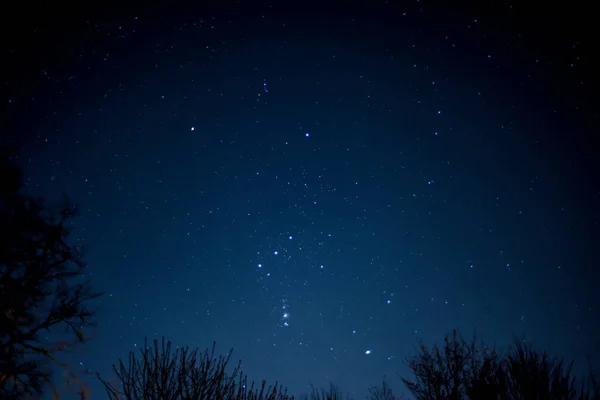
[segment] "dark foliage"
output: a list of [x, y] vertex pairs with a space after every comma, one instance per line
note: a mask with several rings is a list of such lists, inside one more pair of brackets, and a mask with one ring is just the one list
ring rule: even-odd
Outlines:
[[[57, 215], [47, 208], [42, 201], [19, 193], [22, 186], [21, 172], [4, 152], [0, 160], [0, 277], [0, 398], [22, 398], [26, 395], [40, 395], [47, 383], [56, 393], [56, 388], [51, 379], [51, 366], [60, 366], [73, 380], [72, 371], [67, 371], [68, 366], [60, 361], [57, 354], [85, 341], [84, 328], [93, 324], [93, 313], [84, 303], [100, 295], [91, 291], [88, 281], [81, 280], [85, 267], [80, 246], [70, 246], [67, 242], [70, 233], [69, 220], [76, 215], [75, 209], [68, 201], [64, 202]], [[58, 336], [65, 339], [57, 342], [50, 341], [47, 336]], [[57, 328], [64, 328], [66, 332], [57, 335]]]
[[332, 383], [331, 382], [328, 389], [322, 388], [318, 389], [311, 385], [311, 393], [307, 394], [300, 395], [299, 398], [301, 400], [343, 400], [351, 400], [351, 397], [347, 394], [345, 397], [342, 392], [338, 386]]
[[499, 384], [496, 373], [499, 371], [498, 356], [495, 350], [491, 350], [484, 346], [477, 346], [475, 337], [469, 344], [454, 330], [451, 336], [446, 336], [444, 340], [444, 346], [441, 348], [436, 345], [430, 349], [420, 342], [418, 354], [408, 358], [407, 363], [414, 374], [414, 379], [402, 378], [403, 382], [415, 397], [420, 400], [448, 399], [481, 398], [491, 399], [496, 398], [499, 390]]
[[267, 387], [264, 380], [260, 386], [247, 382], [247, 376], [241, 372], [241, 362], [228, 373], [227, 368], [232, 354], [231, 350], [226, 356], [215, 356], [215, 345], [213, 344], [212, 351], [205, 350], [203, 354], [197, 350], [192, 350], [187, 347], [179, 348], [172, 351], [172, 345], [163, 338], [161, 346], [155, 339], [153, 347], [148, 346], [147, 339], [138, 359], [131, 351], [127, 365], [120, 359], [119, 366], [113, 365], [117, 378], [115, 383], [100, 379], [106, 388], [109, 398], [114, 400], [121, 399], [134, 400], [157, 399], [181, 400], [187, 399], [285, 400], [290, 398], [283, 387], [277, 385]]
[[572, 374], [572, 368], [573, 362], [566, 364], [562, 358], [552, 358], [545, 352], [536, 352], [532, 345], [521, 342], [515, 340], [515, 344], [507, 356], [503, 368], [502, 375], [504, 391], [503, 398], [510, 399], [545, 399], [568, 400], [587, 400], [600, 398], [597, 381], [590, 366], [590, 376], [587, 382], [582, 380], [578, 386], [577, 381]]
[[[576, 378], [571, 376], [571, 364], [565, 366], [561, 360], [551, 358], [545, 353], [538, 353], [529, 345], [516, 341], [509, 351], [504, 354], [477, 342], [476, 338], [467, 342], [454, 330], [451, 335], [447, 335], [442, 346], [426, 347], [421, 341], [417, 353], [406, 360], [414, 375], [412, 379], [401, 379], [416, 399], [447, 400], [589, 400], [598, 399], [598, 384], [594, 376], [576, 386]], [[240, 370], [240, 363], [228, 373], [227, 368], [232, 353], [215, 357], [215, 347], [202, 353], [185, 347], [172, 350], [172, 345], [163, 338], [161, 346], [156, 340], [151, 348], [146, 341], [139, 358], [134, 353], [130, 353], [128, 364], [120, 361], [119, 366], [113, 366], [117, 379], [111, 383], [101, 379], [111, 399], [141, 400], [146, 399], [179, 399], [292, 400], [283, 387], [276, 385], [267, 387], [265, 381], [260, 387], [248, 383], [247, 378]], [[334, 400], [351, 399], [332, 383], [328, 389], [317, 389], [313, 387], [310, 393], [298, 397], [305, 400]], [[384, 378], [381, 386], [370, 386], [367, 400], [400, 400], [406, 397], [394, 395]]]
[[369, 387], [369, 396], [366, 398], [369, 400], [400, 400], [405, 399], [403, 395], [398, 396], [393, 394], [392, 390], [387, 383], [384, 376], [384, 378], [382, 382], [382, 386], [380, 387], [373, 385]]
[[407, 358], [407, 363], [415, 377], [401, 379], [417, 400], [460, 400], [464, 399], [481, 400], [585, 400], [600, 399], [598, 382], [590, 366], [590, 379], [581, 380], [578, 387], [576, 378], [571, 375], [572, 362], [566, 366], [562, 359], [551, 358], [545, 353], [536, 352], [531, 345], [516, 341], [511, 349], [503, 356], [494, 349], [489, 349], [483, 345], [477, 346], [475, 338], [468, 343], [454, 331], [451, 335], [445, 336], [443, 348], [436, 346], [428, 349], [421, 341], [417, 354]]

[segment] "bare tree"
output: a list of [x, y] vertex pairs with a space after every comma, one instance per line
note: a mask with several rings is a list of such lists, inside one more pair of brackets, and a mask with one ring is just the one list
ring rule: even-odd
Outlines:
[[403, 394], [399, 396], [393, 394], [392, 390], [389, 386], [384, 376], [382, 383], [382, 386], [380, 387], [373, 385], [369, 388], [369, 396], [366, 398], [369, 400], [400, 400], [404, 398]]
[[455, 330], [444, 338], [443, 349], [435, 345], [429, 350], [420, 340], [417, 354], [407, 358], [407, 364], [414, 374], [413, 379], [401, 378], [405, 385], [418, 400], [457, 400], [465, 398], [482, 398], [491, 399], [496, 398], [499, 387], [497, 375], [500, 364], [498, 355], [495, 350], [491, 350], [482, 345], [478, 347], [475, 336], [471, 343], [467, 343]]
[[[45, 206], [43, 201], [19, 193], [22, 186], [21, 172], [4, 152], [0, 157], [0, 249], [0, 398], [22, 398], [27, 395], [40, 395], [48, 384], [56, 395], [57, 390], [51, 379], [53, 366], [59, 366], [73, 381], [75, 373], [58, 357], [58, 353], [66, 351], [85, 341], [84, 328], [93, 325], [94, 312], [85, 306], [88, 301], [100, 295], [92, 291], [88, 282], [82, 278], [86, 266], [82, 259], [82, 250], [80, 246], [71, 246], [67, 242], [70, 232], [68, 224], [77, 211], [68, 201], [64, 201], [57, 215]], [[65, 328], [65, 334], [57, 334], [57, 328]], [[51, 341], [48, 336], [57, 336], [59, 341]]]
[[224, 356], [215, 357], [215, 343], [210, 353], [207, 348], [202, 354], [197, 349], [192, 350], [188, 347], [177, 348], [173, 352], [171, 342], [166, 342], [163, 336], [161, 346], [155, 339], [153, 348], [149, 346], [146, 338], [144, 348], [140, 350], [140, 359], [133, 351], [129, 355], [129, 359], [127, 364], [120, 360], [118, 366], [113, 365], [113, 369], [116, 374], [116, 380], [112, 382], [100, 378], [106, 389], [110, 400], [135, 400], [158, 399], [178, 400], [189, 399], [275, 400], [286, 400], [290, 398], [285, 389], [277, 384], [267, 387], [264, 380], [259, 387], [247, 382], [247, 376], [242, 373], [240, 362], [229, 374], [226, 370], [233, 351]]
[[414, 375], [413, 379], [403, 378], [403, 382], [418, 400], [457, 400], [462, 399], [481, 400], [596, 400], [600, 399], [599, 385], [590, 363], [590, 379], [581, 381], [579, 386], [576, 379], [571, 373], [573, 363], [565, 364], [563, 359], [552, 358], [545, 352], [536, 352], [530, 344], [515, 340], [514, 344], [503, 356], [482, 344], [477, 346], [475, 338], [469, 344], [454, 331], [451, 336], [446, 335], [442, 349], [437, 346], [429, 349], [421, 341], [417, 354], [408, 358], [407, 363]]
[[588, 377], [580, 382], [579, 400], [600, 400], [600, 382], [594, 370], [592, 360], [589, 356], [588, 359], [588, 365], [589, 373]]
[[318, 389], [311, 384], [311, 392], [308, 394], [306, 393], [299, 396], [299, 400], [352, 400], [349, 394], [344, 395], [340, 388], [335, 384], [330, 382], [328, 389], [322, 388]]
[[547, 352], [537, 352], [532, 345], [515, 339], [514, 345], [507, 356], [503, 372], [503, 383], [504, 389], [503, 398], [512, 400], [531, 399], [578, 400], [598, 399], [600, 394], [598, 390], [598, 384], [590, 364], [590, 375], [588, 387], [583, 379], [578, 386], [576, 377], [572, 373], [573, 362], [567, 363], [561, 358], [550, 357]]

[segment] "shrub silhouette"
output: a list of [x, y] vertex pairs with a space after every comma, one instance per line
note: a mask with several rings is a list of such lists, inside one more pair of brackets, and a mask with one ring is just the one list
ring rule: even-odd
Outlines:
[[116, 382], [109, 382], [100, 378], [106, 389], [109, 398], [113, 400], [122, 399], [132, 400], [161, 399], [177, 400], [191, 399], [285, 400], [290, 398], [285, 389], [277, 384], [267, 387], [264, 380], [260, 386], [248, 383], [246, 375], [241, 372], [241, 361], [229, 374], [226, 370], [233, 351], [224, 356], [215, 357], [215, 343], [211, 351], [205, 350], [203, 354], [188, 347], [177, 348], [173, 352], [171, 342], [166, 342], [163, 336], [161, 346], [156, 339], [153, 347], [148, 346], [147, 338], [138, 358], [134, 352], [130, 352], [127, 364], [120, 359], [118, 366], [112, 365], [117, 377]]
[[[273, 386], [268, 386], [264, 380], [260, 386], [248, 382], [247, 376], [241, 372], [241, 361], [228, 373], [227, 368], [232, 356], [233, 349], [226, 355], [215, 356], [215, 342], [209, 352], [208, 348], [201, 354], [198, 349], [192, 350], [188, 347], [177, 348], [173, 351], [172, 343], [163, 337], [161, 343], [154, 339], [152, 347], [148, 345], [147, 337], [143, 348], [137, 356], [133, 351], [129, 353], [128, 361], [119, 360], [118, 365], [112, 365], [117, 378], [110, 382], [98, 376], [111, 400], [147, 400], [151, 399], [190, 400], [226, 399], [231, 400], [293, 400], [294, 396], [287, 395], [287, 390], [276, 382]], [[332, 383], [327, 390], [311, 387], [311, 393], [301, 395], [297, 398], [304, 400], [335, 400], [352, 399], [349, 395], [344, 396], [341, 390]], [[371, 386], [369, 400], [401, 400], [394, 396], [384, 380], [382, 388]]]
[[545, 352], [538, 352], [533, 349], [532, 345], [521, 342], [515, 340], [515, 344], [507, 356], [502, 371], [502, 376], [505, 399], [535, 399], [580, 400], [597, 399], [599, 394], [597, 382], [590, 365], [590, 375], [586, 386], [586, 381], [581, 381], [579, 391], [575, 377], [571, 375], [573, 362], [566, 364], [562, 358], [552, 358]]
[[349, 395], [344, 396], [341, 389], [336, 385], [331, 382], [328, 389], [322, 388], [318, 389], [311, 385], [311, 392], [308, 394], [303, 394], [299, 396], [300, 400], [344, 400], [345, 397], [348, 400], [350, 399]]
[[[91, 291], [89, 284], [80, 280], [85, 267], [80, 246], [71, 247], [67, 242], [70, 232], [67, 226], [69, 219], [76, 215], [75, 209], [68, 201], [64, 201], [57, 215], [47, 208], [42, 200], [21, 194], [22, 183], [21, 170], [12, 163], [7, 152], [2, 148], [0, 156], [0, 245], [0, 340], [0, 398], [10, 399], [42, 394], [46, 383], [57, 396], [57, 389], [51, 379], [51, 365], [60, 367], [70, 380], [76, 380], [74, 372], [57, 357], [57, 353], [67, 350], [85, 341], [84, 328], [93, 324], [94, 313], [86, 307], [86, 303], [100, 294]], [[56, 343], [40, 340], [40, 334], [60, 327], [66, 328], [68, 337]]]
[[393, 394], [392, 390], [387, 383], [384, 376], [381, 387], [375, 385], [369, 386], [369, 394], [367, 397], [368, 400], [400, 400], [405, 399], [403, 395], [399, 396], [399, 397]]
[[497, 374], [499, 370], [499, 358], [497, 352], [482, 345], [478, 346], [475, 336], [471, 342], [466, 342], [455, 330], [444, 338], [444, 344], [442, 348], [436, 345], [430, 349], [420, 341], [418, 349], [419, 353], [407, 359], [407, 364], [415, 376], [411, 379], [402, 378], [403, 382], [416, 399], [421, 400], [480, 398], [492, 399], [496, 398], [500, 389]]
[[578, 388], [576, 378], [571, 375], [572, 362], [566, 366], [563, 360], [549, 357], [546, 352], [537, 352], [531, 345], [515, 340], [513, 345], [506, 354], [502, 355], [494, 349], [490, 349], [482, 344], [477, 346], [475, 336], [471, 342], [466, 342], [455, 330], [444, 338], [444, 344], [441, 348], [436, 345], [429, 349], [420, 341], [417, 354], [408, 357], [406, 363], [415, 376], [411, 378], [402, 378], [403, 382], [417, 400], [460, 400], [464, 399], [481, 400], [586, 400], [599, 399], [598, 382], [590, 366], [590, 377], [586, 380], [581, 380]]
[[[536, 352], [531, 345], [516, 341], [509, 351], [502, 354], [482, 343], [478, 345], [475, 336], [470, 342], [466, 341], [455, 331], [445, 337], [443, 346], [426, 347], [420, 340], [417, 354], [407, 357], [407, 364], [414, 374], [413, 378], [401, 378], [416, 400], [591, 400], [598, 399], [598, 383], [592, 372], [588, 381], [581, 381], [578, 389], [576, 385], [576, 378], [571, 376], [571, 364], [565, 366], [562, 360], [551, 358], [545, 353]], [[148, 340], [138, 356], [131, 352], [127, 363], [120, 361], [118, 366], [112, 365], [118, 379], [110, 383], [100, 378], [111, 400], [147, 400], [151, 399], [194, 400], [216, 399], [249, 400], [292, 400], [295, 396], [288, 396], [287, 390], [277, 384], [267, 387], [266, 382], [256, 386], [241, 372], [241, 362], [228, 373], [227, 367], [232, 355], [232, 350], [226, 355], [215, 356], [215, 345], [204, 353], [185, 347], [172, 350], [172, 345], [163, 338], [161, 346], [156, 339], [153, 347], [148, 346]], [[349, 395], [344, 396], [336, 385], [330, 384], [329, 389], [317, 389], [311, 386], [311, 392], [298, 397], [303, 400], [335, 400], [350, 399]], [[393, 395], [384, 378], [382, 386], [370, 386], [367, 400], [400, 400], [406, 397]]]
[[[147, 400], [151, 399], [190, 400], [226, 399], [231, 400], [293, 400], [294, 396], [288, 395], [284, 387], [276, 383], [272, 386], [266, 386], [266, 381], [262, 381], [260, 386], [248, 382], [247, 377], [241, 370], [241, 361], [228, 374], [227, 369], [233, 350], [226, 355], [215, 356], [215, 342], [210, 352], [207, 348], [202, 354], [198, 349], [192, 350], [188, 347], [172, 349], [172, 343], [163, 337], [160, 345], [155, 339], [151, 348], [146, 337], [144, 347], [138, 355], [130, 351], [127, 363], [120, 359], [118, 365], [112, 365], [117, 378], [111, 382], [97, 376], [105, 388], [110, 400]], [[298, 400], [351, 400], [349, 395], [344, 396], [339, 387], [331, 383], [328, 389], [318, 389], [311, 386], [311, 393], [299, 395]], [[394, 395], [384, 379], [382, 387], [370, 386], [368, 400], [400, 400], [401, 398]]]

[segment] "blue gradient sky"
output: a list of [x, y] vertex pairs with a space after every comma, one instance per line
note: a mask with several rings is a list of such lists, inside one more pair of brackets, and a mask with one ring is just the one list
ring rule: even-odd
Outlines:
[[[582, 78], [590, 68], [582, 42], [528, 25], [527, 12], [498, 3], [492, 8], [459, 11], [417, 2], [393, 7], [384, 4], [335, 12], [292, 11], [283, 6], [170, 13], [158, 23], [157, 13], [120, 11], [86, 20], [80, 16], [69, 19], [70, 35], [46, 22], [47, 36], [32, 33], [35, 23], [22, 28], [29, 47], [17, 45], [10, 61], [14, 77], [4, 86], [3, 111], [10, 139], [19, 143], [29, 191], [55, 201], [63, 191], [82, 207], [74, 239], [88, 247], [89, 279], [106, 294], [97, 302], [99, 327], [92, 342], [68, 360], [107, 376], [112, 364], [149, 338], [165, 336], [175, 344], [206, 348], [215, 340], [221, 353], [232, 347], [251, 379], [278, 380], [296, 394], [332, 381], [361, 399], [370, 384], [378, 384], [385, 374], [394, 391], [405, 392], [397, 374], [408, 374], [402, 360], [414, 350], [418, 338], [434, 344], [455, 327], [468, 337], [475, 331], [487, 342], [505, 346], [515, 334], [555, 354], [573, 358], [584, 368], [586, 354], [600, 354], [597, 279], [599, 214], [597, 164], [587, 134], [599, 128], [589, 98], [594, 83]], [[93, 383], [93, 395], [101, 397], [99, 385]]]

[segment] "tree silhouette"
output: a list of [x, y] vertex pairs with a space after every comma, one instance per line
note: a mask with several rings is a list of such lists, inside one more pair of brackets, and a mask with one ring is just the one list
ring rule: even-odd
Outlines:
[[303, 394], [298, 397], [301, 400], [351, 400], [349, 393], [344, 396], [341, 390], [338, 386], [331, 382], [330, 383], [328, 389], [322, 388], [319, 389], [310, 384], [311, 390], [310, 394]]
[[582, 380], [579, 386], [575, 377], [571, 375], [573, 362], [565, 364], [564, 359], [550, 357], [547, 352], [537, 352], [532, 345], [516, 340], [514, 346], [508, 354], [504, 363], [502, 379], [504, 390], [504, 399], [545, 399], [568, 400], [586, 400], [599, 398], [598, 385], [590, 365], [590, 376], [587, 382]]
[[[466, 341], [454, 330], [451, 335], [446, 335], [443, 346], [426, 347], [420, 340], [417, 353], [407, 358], [407, 363], [415, 375], [412, 379], [401, 378], [416, 399], [443, 400], [598, 400], [599, 387], [590, 365], [590, 379], [581, 382], [578, 390], [576, 378], [571, 376], [571, 363], [566, 368], [562, 360], [550, 358], [546, 353], [537, 353], [531, 345], [516, 341], [504, 355], [482, 344], [478, 344], [475, 336], [470, 343]], [[260, 386], [248, 383], [247, 376], [242, 373], [240, 363], [228, 373], [227, 366], [231, 358], [232, 350], [226, 355], [215, 356], [215, 343], [210, 352], [206, 349], [203, 354], [188, 347], [172, 349], [172, 345], [163, 338], [160, 346], [156, 339], [152, 348], [146, 339], [138, 357], [131, 351], [127, 364], [120, 359], [118, 366], [112, 365], [117, 379], [111, 383], [99, 377], [104, 385], [111, 400], [145, 400], [149, 399], [190, 400], [220, 399], [243, 400], [294, 400], [281, 385], [267, 386], [264, 380]], [[342, 400], [351, 398], [332, 383], [328, 389], [312, 389], [311, 393], [301, 395], [298, 399], [313, 400]], [[384, 377], [382, 387], [370, 386], [367, 400], [399, 400], [405, 397], [393, 394]]]
[[[76, 378], [67, 365], [59, 360], [58, 353], [68, 350], [85, 341], [84, 328], [93, 324], [94, 312], [87, 308], [85, 303], [101, 294], [92, 291], [88, 282], [82, 279], [86, 265], [82, 260], [82, 250], [80, 246], [70, 246], [67, 242], [70, 233], [69, 220], [77, 214], [75, 208], [65, 199], [57, 215], [45, 206], [43, 200], [19, 193], [23, 185], [20, 169], [12, 162], [5, 150], [0, 153], [0, 260], [0, 398], [22, 398], [27, 395], [41, 395], [47, 383], [56, 394], [56, 387], [51, 380], [52, 365], [61, 367], [71, 380]], [[48, 336], [57, 336], [56, 328], [65, 328], [65, 333], [59, 337], [65, 340], [51, 341]]]
[[474, 398], [484, 398], [491, 399], [496, 398], [500, 386], [496, 375], [499, 369], [499, 360], [498, 355], [494, 349], [491, 350], [484, 346], [477, 346], [475, 336], [469, 344], [455, 330], [444, 338], [444, 345], [442, 349], [436, 345], [429, 349], [420, 340], [417, 354], [407, 359], [407, 364], [414, 374], [414, 379], [401, 378], [405, 385], [418, 400], [430, 400]]
[[398, 396], [393, 394], [392, 390], [387, 383], [384, 376], [381, 387], [375, 385], [369, 386], [369, 394], [367, 398], [369, 400], [399, 400], [404, 399], [404, 395]]
[[286, 400], [290, 398], [285, 389], [277, 384], [267, 387], [265, 381], [259, 386], [247, 382], [247, 376], [241, 372], [241, 361], [229, 374], [226, 370], [233, 351], [224, 356], [215, 357], [215, 343], [210, 353], [207, 348], [202, 355], [197, 349], [192, 350], [188, 347], [177, 348], [173, 352], [171, 342], [166, 342], [163, 336], [161, 346], [155, 339], [153, 348], [149, 346], [146, 338], [144, 347], [140, 352], [140, 359], [132, 351], [129, 356], [127, 365], [121, 359], [118, 366], [112, 365], [117, 378], [115, 383], [99, 378], [106, 388], [109, 398], [113, 400], [122, 399], [131, 400], [164, 399], [174, 400], [193, 399], [268, 400]]
[[481, 400], [589, 400], [600, 399], [599, 385], [590, 365], [590, 379], [581, 381], [578, 387], [576, 377], [571, 375], [572, 362], [566, 366], [562, 359], [550, 358], [546, 352], [540, 353], [534, 350], [532, 346], [516, 340], [507, 353], [501, 356], [495, 349], [489, 349], [482, 344], [477, 347], [475, 337], [469, 344], [453, 330], [452, 335], [446, 335], [442, 348], [435, 346], [428, 348], [420, 341], [417, 354], [407, 357], [407, 364], [414, 374], [413, 378], [401, 378], [404, 383], [417, 400], [460, 400], [464, 399]]

